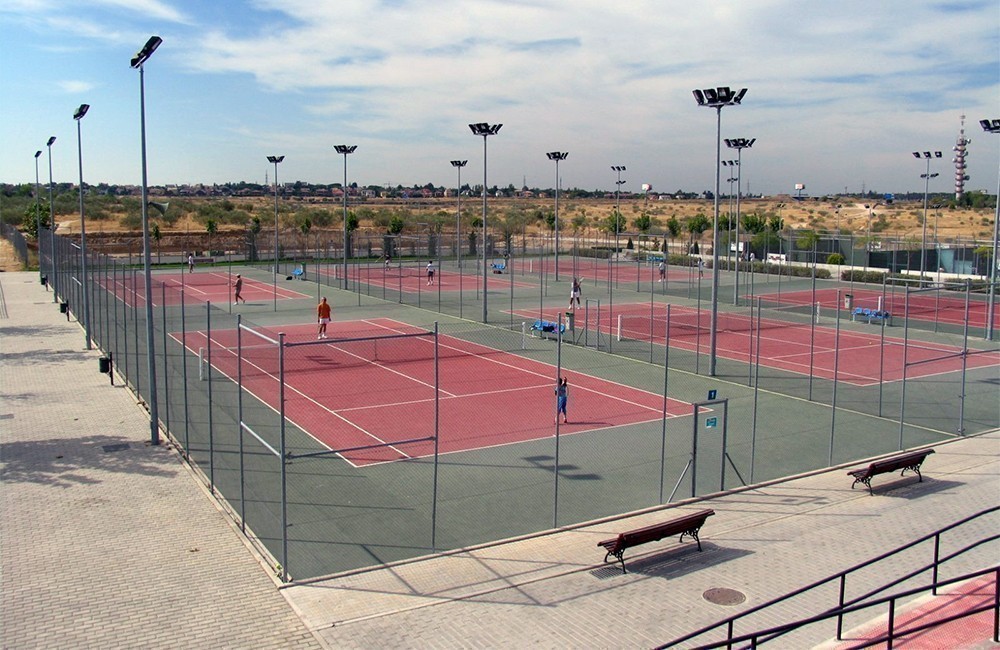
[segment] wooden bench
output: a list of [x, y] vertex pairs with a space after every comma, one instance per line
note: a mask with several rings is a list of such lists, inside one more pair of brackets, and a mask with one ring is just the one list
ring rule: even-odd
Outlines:
[[885, 473], [891, 473], [901, 469], [901, 476], [910, 469], [918, 475], [918, 482], [922, 482], [921, 465], [928, 455], [934, 453], [933, 449], [907, 452], [872, 462], [865, 468], [851, 471], [847, 473], [854, 477], [852, 489], [859, 483], [866, 485], [873, 496], [871, 480], [874, 476]]
[[679, 541], [683, 541], [684, 536], [689, 536], [697, 542], [698, 550], [702, 551], [698, 532], [708, 517], [715, 514], [713, 510], [703, 510], [678, 517], [669, 521], [621, 533], [616, 537], [599, 542], [598, 546], [604, 547], [607, 551], [603, 562], [608, 562], [609, 557], [614, 556], [621, 564], [624, 575], [626, 571], [623, 555], [625, 550], [632, 547], [659, 540], [680, 533]]

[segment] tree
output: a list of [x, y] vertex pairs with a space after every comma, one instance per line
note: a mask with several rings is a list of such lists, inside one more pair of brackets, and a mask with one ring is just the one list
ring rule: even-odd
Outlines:
[[212, 218], [206, 219], [205, 227], [206, 231], [209, 236], [209, 249], [211, 255], [212, 245], [212, 241], [216, 232], [217, 234], [218, 226], [216, 220]]
[[976, 260], [976, 266], [973, 272], [988, 277], [991, 266], [992, 250], [990, 246], [983, 245], [974, 249], [973, 254]]
[[632, 222], [635, 229], [644, 234], [648, 232], [652, 226], [652, 221], [649, 215], [645, 212], [644, 212]]
[[755, 234], [762, 232], [768, 228], [767, 218], [755, 212], [743, 216], [741, 220], [741, 224], [745, 232]]
[[[681, 224], [675, 216], [671, 216], [666, 223], [668, 238], [672, 241], [676, 239], [682, 232]], [[665, 244], [663, 252], [668, 252]]]
[[37, 212], [35, 202], [26, 205], [22, 220], [22, 229], [29, 238], [37, 239], [39, 234], [37, 230], [38, 225], [37, 221], [40, 220], [42, 228], [48, 228], [49, 214], [48, 204], [45, 200], [40, 200], [37, 205]]
[[612, 234], [619, 234], [625, 230], [625, 219], [616, 209], [601, 222], [601, 229]]
[[695, 243], [695, 235], [700, 239], [701, 235], [713, 225], [704, 213], [699, 213], [687, 221], [687, 229], [690, 234], [691, 252], [696, 252]]

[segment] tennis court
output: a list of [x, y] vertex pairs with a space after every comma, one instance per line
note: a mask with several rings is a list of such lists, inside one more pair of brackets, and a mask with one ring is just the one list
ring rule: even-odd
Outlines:
[[[439, 453], [482, 449], [554, 436], [555, 366], [450, 336], [438, 337], [440, 396], [435, 400], [434, 337], [418, 335], [426, 331], [391, 319], [377, 318], [331, 323], [327, 339], [317, 342], [315, 324], [290, 325], [282, 328], [287, 346], [285, 354], [286, 418], [329, 450], [349, 450], [341, 455], [353, 465], [360, 466], [434, 455], [434, 441], [392, 446], [433, 434], [435, 407], [439, 407]], [[665, 408], [664, 396], [573, 371], [565, 371], [570, 387], [569, 424], [560, 424], [560, 435], [611, 430], [617, 427], [661, 420]], [[279, 407], [279, 379], [278, 346], [257, 341], [243, 345], [242, 382], [247, 391], [276, 411]], [[237, 330], [212, 331], [210, 358], [212, 370], [235, 380], [239, 371]], [[204, 331], [188, 332], [183, 342], [190, 353], [208, 357], [209, 340]], [[666, 400], [667, 418], [691, 414], [690, 404], [671, 399]], [[396, 338], [380, 336], [415, 335]], [[180, 342], [180, 333], [171, 334]]]
[[[929, 342], [909, 342], [905, 345], [902, 339], [858, 332], [812, 323], [808, 303], [803, 316], [801, 308], [797, 321], [724, 312], [719, 313], [716, 344], [718, 357], [746, 363], [759, 363], [765, 367], [841, 381], [860, 386], [901, 380], [905, 366], [908, 378], [926, 377], [962, 370], [961, 348]], [[583, 319], [578, 311], [576, 327], [582, 327], [585, 318], [587, 328], [611, 333], [621, 340], [634, 340], [662, 344], [668, 337], [667, 307], [660, 305], [653, 314], [648, 303], [614, 305], [614, 310], [602, 311], [599, 322], [596, 313], [588, 313]], [[669, 325], [669, 342], [671, 347], [694, 352], [709, 353], [711, 312], [671, 305]], [[1000, 364], [1000, 352], [989, 352], [967, 356], [968, 367], [986, 367]], [[561, 312], [553, 311], [545, 316], [556, 321]], [[522, 316], [533, 317], [536, 312], [519, 312]]]
[[[757, 294], [757, 298], [769, 299], [771, 295], [785, 304], [810, 304], [817, 301], [823, 309], [833, 311], [842, 307], [843, 295], [849, 293], [853, 298], [852, 307], [887, 311], [901, 321], [905, 314], [911, 319], [961, 325], [965, 323], [966, 304], [963, 291], [949, 291], [950, 296], [941, 296], [942, 291], [911, 293], [908, 300], [904, 293], [861, 288], [843, 289], [824, 288], [817, 289], [814, 296], [813, 291], [804, 291], [776, 294]], [[970, 298], [968, 309], [969, 327], [982, 329], [987, 323], [987, 304], [982, 296]], [[994, 306], [994, 323], [1000, 322], [1000, 302]], [[838, 302], [838, 292], [842, 300]]]
[[[237, 278], [235, 274], [216, 271], [189, 273], [157, 274], [153, 276], [152, 302], [154, 307], [179, 305], [182, 292], [186, 301], [188, 299], [216, 304], [224, 304], [233, 300], [233, 284]], [[243, 277], [242, 296], [248, 303], [272, 301], [276, 298], [280, 300], [311, 298], [308, 295], [279, 286], [247, 277]], [[130, 306], [145, 304], [144, 289], [144, 280], [141, 275], [127, 276], [123, 279], [115, 278], [106, 282], [102, 279], [98, 281], [110, 292]]]

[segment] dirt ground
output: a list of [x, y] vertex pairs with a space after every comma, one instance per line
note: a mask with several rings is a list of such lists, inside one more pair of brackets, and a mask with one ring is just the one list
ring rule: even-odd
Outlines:
[[15, 252], [13, 245], [6, 239], [0, 238], [0, 272], [10, 272], [23, 270], [23, 267]]

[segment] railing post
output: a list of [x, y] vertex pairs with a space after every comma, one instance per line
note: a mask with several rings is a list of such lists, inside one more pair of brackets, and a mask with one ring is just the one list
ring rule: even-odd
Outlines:
[[886, 646], [887, 650], [892, 650], [894, 637], [894, 626], [895, 604], [896, 598], [891, 598], [889, 602], [888, 622], [887, 631], [887, 641]]
[[840, 578], [838, 610], [836, 637], [837, 641], [842, 640], [843, 624], [843, 612], [846, 587], [846, 574], [842, 574]]
[[940, 531], [934, 535], [934, 557], [932, 571], [932, 595], [937, 595], [938, 570], [939, 568], [940, 544]]

